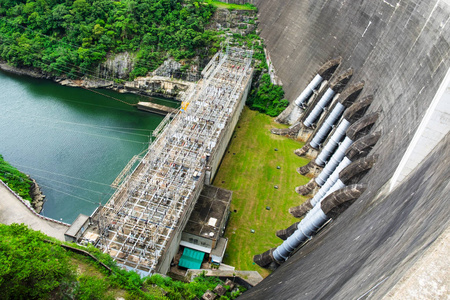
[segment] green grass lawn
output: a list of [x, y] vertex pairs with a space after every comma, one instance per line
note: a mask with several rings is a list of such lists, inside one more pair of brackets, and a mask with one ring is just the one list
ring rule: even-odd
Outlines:
[[[296, 168], [307, 164], [308, 160], [297, 156], [292, 152], [296, 149], [302, 147], [303, 143], [269, 133], [272, 127], [284, 127], [273, 122], [273, 118], [250, 110], [246, 106], [237, 125], [234, 136], [231, 141], [218, 172], [214, 180], [213, 185], [233, 191], [230, 220], [225, 235], [229, 240], [224, 263], [234, 266], [238, 270], [256, 270], [265, 278], [270, 272], [253, 263], [253, 256], [261, 253], [280, 244], [282, 240], [276, 237], [275, 232], [279, 229], [283, 229], [298, 221], [287, 212], [290, 207], [301, 204], [306, 198], [299, 195], [294, 191], [294, 187], [308, 183], [309, 178], [302, 176], [296, 172]], [[279, 185], [279, 189], [274, 189], [275, 185]], [[266, 206], [270, 206], [271, 210], [266, 210]], [[255, 233], [250, 233], [251, 229], [255, 229]], [[274, 151], [275, 147], [279, 151]], [[278, 165], [282, 169], [277, 169]]]
[[256, 7], [251, 5], [248, 5], [230, 4], [223, 2], [215, 0], [205, 0], [203, 1], [214, 6], [218, 8], [232, 9], [239, 10], [256, 10]]

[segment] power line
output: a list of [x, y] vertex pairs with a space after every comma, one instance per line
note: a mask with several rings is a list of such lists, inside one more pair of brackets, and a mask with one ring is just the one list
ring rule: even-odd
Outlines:
[[[142, 145], [148, 144], [148, 142], [142, 142], [133, 140], [125, 139], [98, 134], [85, 132], [81, 131], [58, 127], [44, 124], [40, 124], [41, 126], [46, 127], [53, 128], [59, 130], [63, 130], [65, 131], [78, 133], [87, 135], [105, 138], [127, 142], [140, 144], [144, 144]], [[27, 120], [22, 120], [24, 119], [20, 120], [18, 121], [20, 122], [27, 123], [31, 123]], [[6, 116], [1, 116], [0, 114], [0, 118], [6, 118]], [[151, 137], [149, 136], [148, 136], [149, 138]]]
[[99, 194], [103, 195], [107, 194], [102, 192], [101, 192], [85, 188], [81, 187], [82, 186], [75, 185], [61, 181], [56, 180], [54, 179], [50, 179], [50, 178], [38, 175], [33, 175], [33, 177], [37, 177], [54, 182], [66, 185], [73, 187], [90, 192]]
[[[135, 106], [136, 104], [129, 103], [127, 102], [112, 96], [107, 95], [83, 86], [78, 86], [90, 91], [96, 93], [105, 97], [110, 98], [123, 103], [131, 106]], [[81, 75], [95, 77], [102, 80], [106, 80], [105, 79], [100, 77], [89, 74], [82, 72], [77, 71], [79, 72], [77, 73], [83, 74]], [[53, 66], [52, 67], [52, 68], [66, 74], [67, 74], [71, 73], [68, 71], [62, 70]], [[46, 64], [38, 60], [37, 60], [34, 62], [43, 65], [45, 65]], [[60, 66], [64, 68], [70, 69], [70, 67], [64, 66]], [[40, 34], [45, 36], [44, 34], [37, 32]], [[63, 63], [67, 65], [67, 62], [65, 62]], [[0, 37], [0, 39], [2, 39], [3, 40], [4, 39]], [[8, 44], [11, 45], [11, 44], [12, 43]]]
[[82, 87], [84, 89], [91, 91], [91, 92], [99, 94], [104, 96], [115, 100], [131, 106], [136, 106], [136, 104], [132, 104], [125, 101], [119, 99], [112, 96], [107, 95], [102, 93], [88, 88], [83, 86], [79, 86]]
[[[62, 70], [54, 66], [50, 67], [54, 69], [63, 73], [68, 74], [72, 72], [71, 68], [66, 65], [71, 65], [79, 69], [83, 69], [87, 71], [76, 71], [84, 76], [96, 78], [102, 80], [110, 81], [114, 81], [114, 77], [99, 77], [97, 72], [97, 75], [93, 75], [94, 71], [65, 61], [62, 63], [67, 66], [59, 66], [68, 69], [71, 71]], [[137, 104], [132, 104], [112, 96], [104, 94], [100, 92], [83, 86], [78, 86], [87, 90], [115, 100], [131, 106], [135, 106]], [[56, 41], [56, 42], [60, 42], [68, 45], [73, 47], [73, 45], [62, 41], [55, 38], [36, 31], [23, 26], [19, 24], [13, 24], [30, 31], [34, 31], [40, 35], [50, 38]], [[139, 95], [150, 100], [155, 99], [172, 104], [176, 101], [174, 100], [170, 100], [159, 98], [154, 98], [143, 95]], [[36, 60], [35, 62], [45, 66], [47, 65], [43, 62]], [[0, 40], [4, 40], [4, 38], [0, 36]], [[11, 22], [9, 20], [5, 19], [7, 22]], [[1, 20], [5, 18], [0, 18]], [[92, 50], [91, 48], [87, 50]], [[89, 74], [88, 72], [93, 73]], [[13, 43], [9, 43], [10, 45]]]
[[[112, 96], [107, 95], [102, 93], [83, 86], [78, 86], [95, 93], [99, 94], [106, 97], [107, 97], [131, 106], [135, 106], [137, 104], [132, 104]], [[90, 77], [88, 76], [99, 78], [97, 79], [105, 80], [105, 79], [100, 77], [85, 73], [86, 72], [77, 72], [84, 75], [85, 76]], [[68, 74], [71, 72], [63, 70], [62, 70], [53, 66], [50, 67], [61, 72]], [[38, 60], [37, 60], [34, 62], [45, 66], [46, 66], [46, 64]], [[65, 66], [60, 66], [69, 69], [69, 67]], [[67, 62], [64, 62], [64, 64], [67, 64]], [[40, 35], [44, 35], [44, 36], [46, 35], [42, 34]]]
[[[68, 45], [70, 47], [74, 50], [79, 48], [82, 46], [72, 44], [67, 42], [65, 42], [52, 36], [47, 35], [38, 31], [31, 29], [20, 24], [13, 23], [5, 17], [1, 17], [0, 19], [5, 21], [12, 25], [23, 28], [23, 29], [34, 32], [42, 36], [53, 40], [53, 41]], [[90, 69], [66, 62], [63, 63], [68, 64], [69, 64], [79, 69], [84, 69], [85, 71], [94, 73]], [[87, 50], [92, 51], [92, 49], [86, 48]]]
[[[79, 85], [82, 88], [101, 95], [115, 100], [131, 106], [136, 106], [136, 104], [129, 103], [127, 102], [112, 96], [104, 94], [98, 91]], [[172, 104], [176, 101], [174, 100], [170, 100], [159, 98], [153, 98], [148, 96], [142, 95], [139, 96], [147, 98], [150, 100], [154, 99]], [[97, 76], [87, 74], [82, 72], [77, 72], [83, 75], [88, 76], [94, 77], [98, 79], [104, 80], [105, 79]], [[64, 73], [69, 74], [69, 72], [57, 68], [53, 66], [52, 68]], [[35, 62], [45, 65], [43, 62], [37, 61]], [[69, 67], [65, 66], [61, 66], [61, 67], [69, 69]]]
[[[50, 118], [39, 116], [23, 116], [14, 112], [8, 111], [8, 116], [13, 115], [18, 117], [16, 118], [20, 118], [28, 120], [28, 119], [41, 120], [48, 120], [53, 122], [57, 124], [60, 123], [74, 125], [82, 126], [111, 132], [115, 132], [130, 135], [139, 136], [143, 136], [149, 138], [153, 130], [149, 129], [134, 129], [136, 130], [149, 132], [149, 135], [145, 134], [135, 133], [127, 131], [122, 131], [117, 129], [130, 130], [132, 130], [132, 128], [113, 127], [105, 126], [100, 126], [91, 124], [75, 122], [65, 121], [52, 118]], [[1, 116], [0, 116], [1, 119], [3, 117]]]
[[22, 169], [30, 169], [47, 173], [54, 175], [65, 177], [78, 180], [96, 184], [110, 187], [110, 185], [108, 184], [90, 180], [76, 177], [71, 176], [57, 173], [41, 169], [23, 165], [16, 163], [13, 164], [17, 166], [18, 166]]
[[82, 197], [77, 196], [60, 190], [59, 189], [47, 186], [48, 185], [38, 184], [42, 187], [50, 189], [72, 197], [79, 199], [83, 201], [88, 202], [92, 204], [98, 205], [98, 202], [94, 202]]

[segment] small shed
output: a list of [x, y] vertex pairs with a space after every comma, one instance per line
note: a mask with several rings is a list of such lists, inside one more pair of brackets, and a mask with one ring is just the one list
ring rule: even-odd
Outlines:
[[185, 248], [182, 257], [181, 257], [178, 265], [185, 268], [190, 269], [201, 269], [201, 265], [203, 261], [205, 253], [203, 252], [188, 248]]
[[83, 214], [79, 214], [77, 218], [75, 220], [71, 225], [68, 230], [64, 233], [65, 241], [74, 242], [75, 244], [82, 235], [87, 228], [90, 222], [90, 217]]

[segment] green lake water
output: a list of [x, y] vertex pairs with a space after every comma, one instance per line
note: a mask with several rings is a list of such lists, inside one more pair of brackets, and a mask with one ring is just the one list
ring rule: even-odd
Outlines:
[[[0, 72], [0, 152], [7, 161], [36, 180], [47, 197], [42, 214], [55, 219], [70, 223], [81, 213], [90, 215], [100, 202], [105, 203], [114, 191], [110, 185], [132, 157], [146, 150], [150, 140], [151, 133], [159, 124], [163, 116], [142, 112], [133, 107], [85, 89], [65, 87], [49, 81], [14, 75]], [[141, 101], [149, 101], [150, 98], [131, 94], [120, 94], [105, 90], [98, 91], [130, 103]], [[177, 102], [156, 98], [155, 102], [171, 106], [178, 106]]]

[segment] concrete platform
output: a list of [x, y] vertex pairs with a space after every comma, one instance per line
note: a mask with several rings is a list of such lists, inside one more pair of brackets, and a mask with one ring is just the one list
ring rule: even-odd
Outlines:
[[162, 115], [165, 115], [170, 113], [174, 113], [178, 110], [175, 108], [169, 107], [150, 102], [140, 102], [137, 104], [137, 108], [140, 110], [141, 110]]
[[254, 286], [261, 282], [263, 279], [261, 275], [256, 271], [250, 271], [228, 270], [207, 270], [203, 269], [199, 270], [195, 270], [189, 269], [187, 273], [187, 278], [194, 278], [191, 276], [197, 276], [204, 272], [206, 276], [229, 277], [234, 277], [232, 276], [240, 277], [251, 285]]
[[0, 182], [0, 223], [8, 225], [15, 223], [24, 223], [33, 230], [40, 231], [47, 235], [54, 237], [64, 242], [64, 234], [69, 227], [58, 223], [49, 221], [41, 218], [34, 213], [19, 200]]

